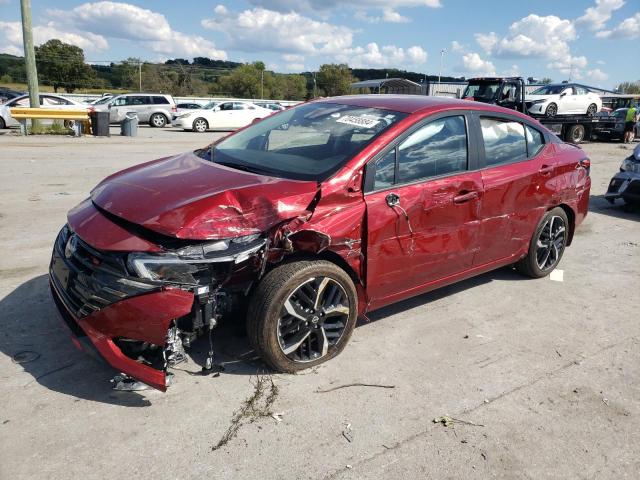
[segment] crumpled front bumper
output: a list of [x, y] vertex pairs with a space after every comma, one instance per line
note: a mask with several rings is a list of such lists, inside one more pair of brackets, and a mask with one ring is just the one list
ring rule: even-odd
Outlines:
[[630, 203], [640, 203], [640, 174], [629, 172], [618, 172], [611, 180], [604, 198], [610, 201], [613, 201], [618, 198], [621, 198]]
[[186, 290], [145, 285], [131, 281], [114, 273], [109, 259], [80, 241], [72, 248], [67, 248], [68, 238], [62, 230], [54, 247], [49, 272], [51, 292], [60, 315], [73, 335], [74, 343], [78, 348], [94, 356], [96, 352], [109, 364], [119, 371], [162, 391], [166, 390], [166, 368], [158, 369], [130, 358], [125, 355], [115, 342], [119, 338], [135, 340], [163, 347], [171, 324], [174, 320], [190, 313], [194, 302], [194, 293]]

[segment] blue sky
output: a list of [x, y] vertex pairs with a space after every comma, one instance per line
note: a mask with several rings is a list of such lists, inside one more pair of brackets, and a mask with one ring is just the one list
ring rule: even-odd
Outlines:
[[[35, 42], [39, 44], [50, 38], [58, 38], [82, 47], [89, 61], [117, 61], [131, 56], [151, 61], [200, 56], [244, 62], [263, 60], [269, 68], [279, 72], [296, 72], [316, 69], [322, 63], [342, 62], [354, 67], [386, 68], [393, 67], [438, 75], [441, 53], [444, 48], [443, 74], [473, 76], [494, 74], [550, 77], [556, 81], [572, 78], [593, 85], [612, 87], [621, 81], [640, 79], [640, 0], [542, 0], [535, 2], [496, 0], [475, 1], [449, 0], [296, 0], [183, 1], [143, 0], [126, 2], [57, 0], [36, 0], [32, 2]], [[22, 54], [19, 0], [0, 0], [0, 52]]]

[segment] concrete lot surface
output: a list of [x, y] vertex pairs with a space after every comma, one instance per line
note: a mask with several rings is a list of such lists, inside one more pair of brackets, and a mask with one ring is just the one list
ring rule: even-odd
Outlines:
[[[69, 208], [81, 201], [101, 178], [124, 167], [205, 145], [219, 134], [197, 134], [141, 127], [139, 138], [22, 138], [6, 133], [0, 136], [0, 384], [0, 479], [198, 478], [203, 479], [426, 479], [605, 479], [640, 478], [640, 332], [637, 295], [640, 290], [640, 212], [609, 205], [602, 198], [609, 180], [632, 148], [616, 143], [583, 145], [593, 162], [591, 211], [562, 260], [563, 281], [524, 279], [509, 269], [502, 269], [373, 313], [371, 323], [360, 323], [344, 353], [329, 363], [299, 375], [270, 375], [230, 324], [216, 332], [215, 343], [228, 371], [216, 378], [197, 375], [206, 345], [197, 342], [191, 354], [196, 359], [175, 369], [175, 384], [166, 392], [117, 393], [110, 389], [109, 379], [116, 373], [76, 350], [56, 315], [48, 290], [46, 273], [52, 244]], [[316, 392], [352, 383], [384, 384], [395, 388], [349, 387], [322, 393]], [[445, 414], [459, 420], [449, 427], [432, 420]], [[230, 431], [227, 443], [213, 450]]]

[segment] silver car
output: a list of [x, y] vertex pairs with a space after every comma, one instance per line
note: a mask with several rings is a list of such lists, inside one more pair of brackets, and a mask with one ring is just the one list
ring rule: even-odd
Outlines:
[[147, 93], [132, 93], [115, 96], [106, 103], [95, 105], [95, 111], [109, 111], [110, 115], [110, 123], [121, 123], [129, 112], [135, 113], [141, 123], [149, 123], [150, 126], [161, 128], [170, 123], [173, 114], [177, 111], [175, 102], [172, 95]]

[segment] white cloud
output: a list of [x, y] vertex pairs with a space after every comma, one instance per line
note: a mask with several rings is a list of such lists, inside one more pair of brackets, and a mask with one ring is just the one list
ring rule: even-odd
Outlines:
[[259, 8], [255, 8], [235, 14], [211, 19], [204, 19], [201, 23], [203, 27], [223, 32], [228, 36], [232, 48], [246, 52], [261, 51], [272, 51], [290, 53], [305, 53], [310, 54], [322, 52], [328, 54], [338, 53], [351, 46], [354, 32], [349, 28], [311, 19], [294, 12], [282, 13]]
[[416, 66], [424, 64], [427, 60], [427, 52], [419, 46], [415, 46], [405, 49], [392, 45], [388, 45], [380, 47], [375, 42], [371, 42], [364, 47], [357, 47], [349, 49], [335, 57], [337, 61], [347, 63], [354, 68], [377, 68], [394, 67], [398, 68], [410, 65]]
[[599, 69], [598, 68], [591, 70], [587, 71], [586, 76], [587, 79], [590, 80], [597, 82], [601, 82], [605, 81], [609, 78], [608, 74], [604, 73]]
[[285, 69], [290, 72], [297, 72], [297, 73], [305, 71], [305, 65], [302, 63], [288, 63], [286, 64], [285, 65]]
[[121, 39], [138, 42], [157, 53], [178, 56], [205, 56], [218, 59], [227, 59], [226, 52], [216, 49], [214, 43], [202, 37], [188, 34], [173, 30], [164, 15], [153, 11], [125, 3], [106, 1], [84, 3], [70, 10], [48, 10], [49, 15], [55, 19], [55, 23], [72, 31], [93, 32], [103, 37]]
[[464, 53], [466, 49], [464, 45], [459, 42], [455, 40], [453, 40], [451, 44], [451, 51], [457, 53]]
[[382, 21], [390, 23], [406, 23], [411, 22], [409, 18], [401, 15], [396, 11], [391, 8], [383, 8], [383, 14]]
[[531, 14], [510, 25], [507, 35], [501, 37], [493, 31], [488, 34], [475, 34], [476, 41], [485, 51], [489, 55], [496, 58], [532, 58], [548, 60], [547, 67], [561, 72], [574, 78], [580, 78], [582, 69], [588, 64], [585, 56], [574, 56], [571, 52], [570, 43], [577, 39], [577, 34], [573, 22], [552, 15], [543, 17]]
[[640, 38], [640, 11], [634, 15], [624, 20], [617, 26], [614, 29], [601, 31], [596, 33], [596, 36], [600, 38], [627, 38], [631, 39]]
[[625, 4], [624, 0], [596, 0], [595, 6], [587, 8], [583, 16], [579, 17], [576, 21], [576, 25], [584, 25], [591, 30], [594, 31], [603, 29], [615, 10], [617, 10]]
[[227, 15], [229, 12], [227, 8], [224, 5], [220, 4], [221, 5], [217, 5], [214, 9], [214, 13], [215, 13], [222, 16]]
[[290, 63], [296, 62], [300, 63], [304, 61], [304, 57], [303, 55], [293, 54], [285, 54], [281, 57], [287, 62], [291, 62]]
[[459, 70], [482, 76], [492, 76], [496, 75], [496, 70], [494, 64], [487, 60], [483, 60], [478, 53], [470, 52], [462, 56], [463, 64], [463, 68], [457, 68]]
[[[88, 32], [72, 32], [57, 28], [53, 22], [49, 22], [46, 26], [34, 26], [33, 31], [34, 45], [40, 45], [49, 40], [54, 38], [89, 51], [101, 51], [108, 49], [108, 43], [106, 39], [100, 35]], [[22, 28], [20, 22], [4, 22], [0, 21], [0, 52], [7, 53], [20, 56], [24, 54], [23, 47]]]
[[286, 13], [291, 12], [314, 12], [330, 10], [336, 8], [343, 8], [347, 6], [353, 7], [358, 9], [377, 8], [382, 9], [387, 8], [394, 9], [405, 7], [421, 7], [438, 8], [442, 6], [440, 0], [352, 0], [346, 4], [338, 0], [249, 0], [249, 2], [255, 6]]

